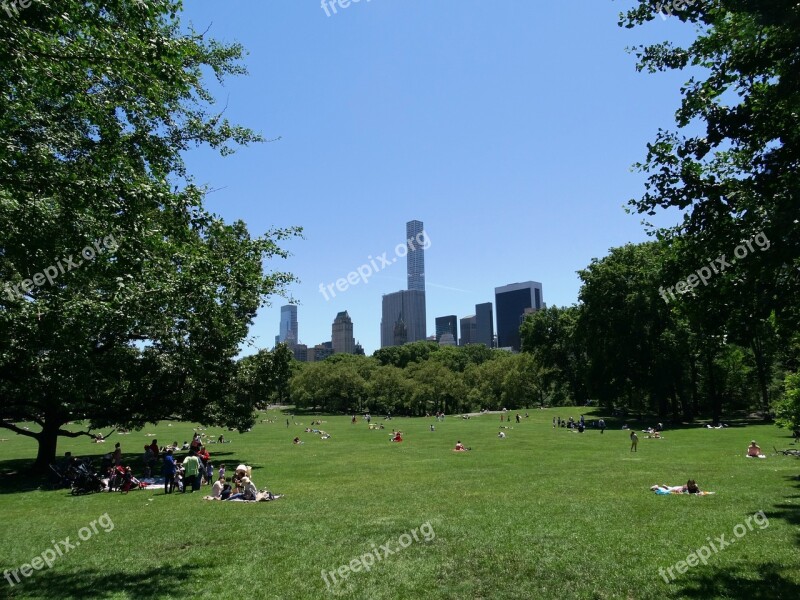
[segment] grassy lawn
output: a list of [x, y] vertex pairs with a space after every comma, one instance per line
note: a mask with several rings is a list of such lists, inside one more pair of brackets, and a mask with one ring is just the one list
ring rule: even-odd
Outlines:
[[[62, 540], [78, 541], [80, 529], [108, 514], [95, 528], [82, 530], [83, 542], [13, 586], [0, 580], [0, 598], [459, 598], [797, 598], [800, 591], [800, 461], [774, 454], [772, 447], [789, 447], [788, 433], [766, 424], [712, 430], [696, 427], [665, 432], [664, 440], [640, 439], [638, 453], [629, 452], [628, 433], [617, 428], [580, 434], [550, 426], [553, 415], [578, 417], [580, 409], [529, 410], [530, 417], [498, 439], [499, 415], [485, 415], [468, 420], [392, 419], [383, 431], [370, 431], [362, 420], [354, 426], [347, 417], [321, 417], [332, 440], [302, 432], [312, 419], [304, 415], [287, 428], [285, 414], [269, 412], [275, 423], [259, 423], [247, 434], [225, 433], [231, 444], [209, 446], [215, 467], [224, 461], [230, 472], [240, 461], [253, 466], [255, 485], [287, 496], [275, 502], [252, 504], [203, 501], [201, 495], [142, 491], [72, 497], [66, 490], [37, 490], [37, 483], [25, 481], [24, 468], [36, 453], [33, 441], [6, 432], [0, 446], [1, 569], [18, 569]], [[93, 445], [88, 439], [62, 440], [58, 451], [98, 457], [118, 441], [138, 472], [141, 452], [153, 432], [161, 443], [191, 439], [192, 426], [162, 424], [128, 435], [113, 435], [105, 445]], [[691, 477], [715, 496], [656, 496], [648, 488], [655, 483], [681, 484]], [[700, 547], [709, 545], [707, 561], [679, 572], [674, 566]], [[765, 461], [743, 457], [749, 440], [756, 439], [769, 457]], [[345, 576], [327, 574], [329, 588], [321, 574], [349, 564], [356, 567]], [[388, 442], [393, 426], [405, 432], [402, 444]], [[459, 454], [450, 450], [460, 438], [472, 451]], [[367, 554], [368, 572], [354, 559]], [[719, 549], [722, 534], [731, 544]], [[291, 444], [296, 434], [306, 443]]]

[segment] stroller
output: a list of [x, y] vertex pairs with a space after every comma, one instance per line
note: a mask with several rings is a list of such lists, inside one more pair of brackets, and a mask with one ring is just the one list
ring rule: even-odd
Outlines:
[[90, 471], [83, 463], [77, 467], [69, 470], [67, 476], [71, 481], [71, 495], [77, 495], [99, 492], [105, 490], [105, 485], [100, 477]]

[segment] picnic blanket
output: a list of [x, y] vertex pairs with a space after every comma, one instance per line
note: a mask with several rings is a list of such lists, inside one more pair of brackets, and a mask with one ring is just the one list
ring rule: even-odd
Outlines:
[[[252, 503], [273, 501], [284, 497], [284, 495], [276, 494], [272, 494], [267, 491], [263, 491], [258, 493], [255, 500], [235, 499], [229, 500], [225, 500], [225, 502], [235, 502]], [[221, 501], [221, 498], [210, 496], [204, 496], [203, 500]]]

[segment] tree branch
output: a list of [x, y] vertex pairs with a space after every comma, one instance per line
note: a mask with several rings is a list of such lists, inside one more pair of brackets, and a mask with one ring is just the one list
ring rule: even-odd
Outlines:
[[8, 429], [17, 433], [17, 434], [24, 435], [29, 437], [38, 438], [39, 434], [38, 432], [32, 432], [28, 430], [23, 429], [12, 423], [3, 421], [4, 422], [0, 422], [0, 427]]

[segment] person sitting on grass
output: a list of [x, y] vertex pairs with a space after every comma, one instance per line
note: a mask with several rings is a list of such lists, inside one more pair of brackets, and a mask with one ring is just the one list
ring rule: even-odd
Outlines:
[[402, 442], [403, 440], [402, 436], [400, 431], [395, 431], [394, 436], [391, 440], [393, 442]]
[[455, 452], [464, 452], [467, 450], [460, 440], [459, 440], [453, 450]]
[[506, 436], [505, 432], [501, 431], [498, 434], [498, 438], [504, 439]]
[[221, 499], [223, 489], [225, 485], [225, 477], [221, 477], [213, 484], [212, 489], [211, 497], [215, 499]]
[[755, 440], [752, 440], [749, 447], [747, 448], [747, 452], [746, 457], [763, 458], [767, 457], [762, 453], [761, 449], [757, 444]]
[[220, 500], [226, 500], [230, 497], [232, 493], [231, 478], [229, 477], [224, 479], [224, 483], [223, 483], [220, 495]]
[[301, 441], [299, 437], [295, 437], [293, 440], [293, 444], [298, 445], [305, 443]]

